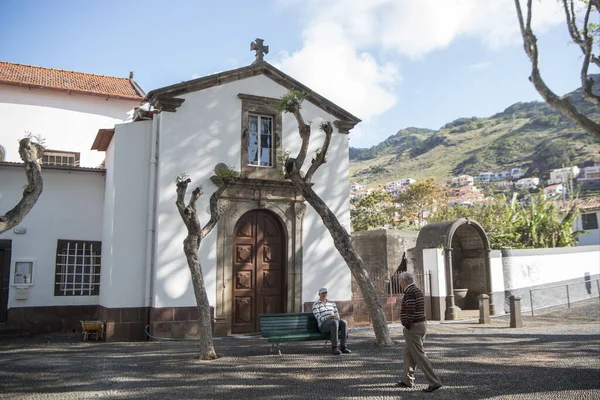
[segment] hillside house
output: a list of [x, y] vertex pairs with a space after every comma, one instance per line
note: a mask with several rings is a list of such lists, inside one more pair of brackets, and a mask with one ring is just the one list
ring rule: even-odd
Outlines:
[[512, 168], [510, 171], [510, 175], [511, 179], [518, 179], [525, 175], [521, 168]]
[[589, 166], [582, 169], [580, 174], [577, 179], [577, 184], [579, 188], [583, 191], [593, 191], [600, 190], [600, 165], [595, 165], [593, 166]]
[[560, 184], [561, 183], [566, 184], [571, 182], [579, 176], [581, 170], [576, 166], [568, 167], [559, 169], [555, 169], [550, 171], [550, 178], [547, 182], [548, 185]]
[[516, 182], [515, 183], [515, 188], [519, 190], [528, 189], [532, 189], [536, 188], [539, 184], [539, 178], [535, 177], [530, 177], [532, 178], [525, 178], [521, 179]]
[[[18, 228], [0, 236], [4, 254], [10, 255], [2, 271], [10, 271], [11, 283], [4, 306], [10, 322], [30, 332], [76, 329], [80, 318], [106, 319], [108, 340], [143, 340], [146, 325], [154, 335], [166, 337], [193, 336], [198, 328], [194, 293], [182, 244], [187, 232], [174, 204], [176, 196], [175, 177], [186, 171], [194, 186], [203, 185], [205, 194], [196, 202], [201, 223], [207, 223], [209, 195], [217, 188], [211, 179], [215, 165], [223, 163], [242, 173], [243, 178], [224, 193], [218, 206], [223, 215], [214, 230], [201, 242], [200, 255], [207, 293], [214, 315], [216, 336], [258, 332], [258, 313], [302, 311], [304, 303], [314, 301], [319, 287], [331, 286], [330, 295], [342, 310], [351, 298], [350, 273], [321, 220], [288, 181], [282, 179], [282, 148], [297, 154], [301, 143], [294, 117], [277, 111], [278, 100], [292, 88], [309, 93], [302, 107], [303, 116], [317, 127], [321, 121], [331, 121], [335, 128], [327, 161], [313, 178], [314, 189], [330, 207], [343, 226], [350, 232], [348, 176], [348, 133], [360, 120], [263, 60], [259, 49], [254, 64], [150, 91], [145, 98], [157, 111], [119, 124], [120, 119], [86, 121], [95, 133], [80, 140], [64, 118], [58, 125], [69, 130], [69, 135], [52, 137], [50, 147], [81, 152], [81, 164], [99, 165], [104, 159], [103, 168], [49, 167], [44, 170], [45, 189], [39, 201]], [[0, 167], [0, 209], [8, 209], [19, 196], [24, 178], [22, 169], [12, 165]], [[50, 104], [63, 114], [97, 97], [63, 91], [75, 103], [58, 110], [55, 98], [41, 91], [40, 107]], [[322, 143], [323, 134], [314, 128], [308, 153], [314, 153]], [[93, 145], [98, 154], [92, 160], [82, 149]], [[105, 106], [125, 100], [99, 97]], [[72, 135], [83, 143], [78, 147], [67, 142]], [[83, 256], [82, 265], [72, 263], [74, 255]], [[37, 125], [23, 129], [48, 133]], [[12, 92], [27, 88], [9, 87]]]
[[575, 230], [581, 230], [587, 232], [578, 236], [578, 246], [596, 245], [600, 245], [600, 228], [599, 224], [600, 218], [600, 195], [589, 198], [580, 199], [578, 205], [580, 210], [580, 214], [575, 223]]
[[452, 178], [450, 184], [453, 186], [464, 186], [473, 185], [474, 183], [474, 179], [472, 176], [468, 175], [460, 175], [460, 176]]
[[544, 197], [545, 199], [549, 199], [555, 197], [558, 199], [562, 199], [563, 197], [566, 193], [565, 187], [562, 183], [558, 183], [558, 184], [551, 185], [544, 188]]
[[364, 188], [364, 186], [357, 183], [350, 183], [349, 186], [349, 190], [352, 191], [356, 191], [363, 190]]

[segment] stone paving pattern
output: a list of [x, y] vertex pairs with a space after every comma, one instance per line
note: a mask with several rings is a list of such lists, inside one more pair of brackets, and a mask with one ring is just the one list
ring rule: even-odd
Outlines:
[[454, 399], [600, 399], [600, 302], [596, 299], [538, 312], [535, 317], [524, 315], [524, 328], [510, 329], [508, 317], [493, 318], [491, 325], [480, 325], [474, 320], [448, 323], [430, 323], [425, 348], [445, 386], [433, 393], [422, 393], [426, 383], [422, 374], [417, 370], [417, 386], [412, 389], [394, 388], [402, 367], [402, 335], [400, 326], [391, 326], [391, 332], [398, 345], [390, 348], [378, 348], [373, 345], [374, 336], [371, 329], [354, 329], [348, 344], [354, 353], [333, 357], [320, 341], [282, 344], [282, 356], [269, 353], [270, 344], [259, 338], [215, 338], [215, 345], [222, 358], [214, 361], [197, 361], [197, 341], [162, 341], [126, 343], [82, 342], [80, 334], [0, 338], [0, 399], [80, 399], [99, 398], [122, 399]]

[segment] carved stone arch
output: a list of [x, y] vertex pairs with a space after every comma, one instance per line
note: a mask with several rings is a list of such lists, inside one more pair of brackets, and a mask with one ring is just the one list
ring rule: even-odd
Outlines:
[[231, 334], [232, 302], [232, 283], [233, 266], [232, 251], [234, 230], [237, 222], [242, 216], [251, 211], [260, 209], [269, 211], [279, 222], [283, 230], [285, 247], [286, 279], [285, 296], [286, 312], [302, 312], [302, 234], [303, 218], [297, 218], [299, 211], [304, 209], [303, 198], [297, 195], [290, 182], [282, 181], [258, 181], [248, 179], [237, 183], [229, 188], [221, 197], [229, 202], [229, 207], [224, 211], [217, 226], [217, 285], [215, 309], [215, 336], [225, 336]]
[[[423, 266], [422, 249], [443, 248], [445, 272], [445, 306], [435, 305], [434, 315], [439, 313], [439, 319], [456, 320], [463, 306], [469, 309], [478, 308], [477, 299], [478, 295], [485, 294], [489, 295], [490, 314], [494, 315], [496, 311], [492, 287], [490, 253], [490, 246], [488, 237], [481, 225], [475, 221], [467, 218], [462, 218], [455, 220], [429, 224], [423, 227], [419, 233], [416, 246], [416, 258], [415, 266], [418, 273], [423, 273]], [[455, 293], [461, 296], [461, 308], [456, 304]]]

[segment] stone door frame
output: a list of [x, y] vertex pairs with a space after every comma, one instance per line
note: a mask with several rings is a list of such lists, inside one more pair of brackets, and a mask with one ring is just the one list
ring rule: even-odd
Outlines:
[[303, 262], [302, 239], [303, 219], [306, 208], [303, 197], [297, 193], [290, 181], [282, 180], [278, 181], [254, 179], [242, 179], [230, 187], [223, 193], [219, 202], [219, 210], [221, 217], [217, 226], [217, 285], [215, 311], [215, 336], [226, 336], [231, 334], [231, 327], [233, 292], [232, 288], [233, 280], [233, 232], [238, 221], [246, 212], [258, 209], [267, 210], [274, 214], [279, 220], [285, 236], [283, 242], [286, 246], [284, 253], [286, 257], [286, 274], [284, 288], [284, 295], [286, 307], [286, 312], [302, 312], [302, 280]]

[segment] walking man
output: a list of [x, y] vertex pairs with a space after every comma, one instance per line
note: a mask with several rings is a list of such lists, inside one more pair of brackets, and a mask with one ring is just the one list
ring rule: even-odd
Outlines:
[[401, 322], [404, 327], [403, 332], [405, 339], [405, 343], [403, 351], [404, 356], [403, 367], [403, 373], [402, 380], [396, 383], [396, 387], [409, 388], [414, 386], [415, 370], [417, 366], [422, 370], [430, 385], [422, 391], [427, 392], [432, 392], [440, 388], [442, 384], [440, 380], [433, 370], [431, 363], [424, 351], [423, 344], [426, 335], [427, 329], [424, 306], [424, 297], [420, 289], [414, 285], [414, 278], [412, 274], [405, 272], [399, 275], [400, 283], [404, 295], [401, 306]]
[[[319, 301], [313, 303], [312, 312], [316, 319], [320, 330], [324, 333], [330, 332], [331, 336], [332, 350], [332, 354], [339, 355], [343, 353], [347, 354], [352, 352], [346, 347], [346, 341], [348, 333], [348, 328], [347, 321], [340, 319], [339, 313], [336, 304], [327, 300], [327, 288], [323, 288], [319, 289]], [[338, 336], [340, 345], [338, 348]]]

